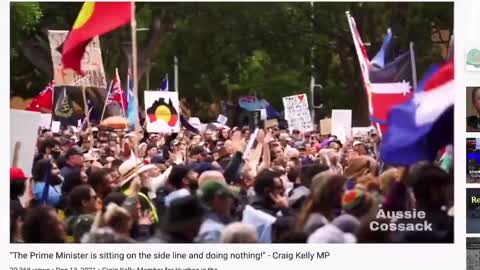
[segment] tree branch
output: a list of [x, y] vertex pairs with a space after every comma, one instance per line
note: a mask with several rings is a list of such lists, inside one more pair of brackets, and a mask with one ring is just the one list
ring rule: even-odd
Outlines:
[[165, 34], [173, 30], [175, 25], [169, 24], [162, 24], [161, 18], [157, 16], [157, 17], [153, 18], [152, 22], [150, 26], [149, 36], [145, 44], [141, 50], [139, 50], [138, 65], [138, 76], [139, 80], [141, 79], [148, 67], [148, 63], [150, 59], [155, 53], [159, 46], [163, 41], [166, 35]]
[[18, 46], [21, 52], [33, 65], [50, 78], [53, 78], [53, 67], [51, 61], [49, 52], [47, 52], [40, 46], [38, 46], [36, 41], [28, 40], [24, 42], [18, 42]]

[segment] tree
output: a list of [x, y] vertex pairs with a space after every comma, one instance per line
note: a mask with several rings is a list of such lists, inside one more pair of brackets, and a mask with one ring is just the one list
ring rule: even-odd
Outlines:
[[[149, 29], [138, 33], [140, 87], [145, 85], [145, 74], [149, 71], [151, 88], [158, 88], [165, 74], [173, 75], [173, 57], [177, 56], [179, 60], [179, 96], [188, 98], [193, 113], [207, 120], [216, 117], [215, 112], [208, 114], [204, 108], [214, 103], [217, 110], [222, 102], [237, 103], [237, 98], [242, 95], [255, 94], [266, 98], [281, 111], [281, 96], [308, 93], [309, 79], [311, 73], [324, 87], [321, 93], [326, 115], [332, 108], [353, 108], [354, 125], [368, 125], [368, 110], [356, 54], [344, 12], [348, 9], [355, 18], [363, 39], [371, 44], [368, 48], [369, 55], [373, 56], [380, 46], [387, 28], [391, 27], [395, 35], [395, 47], [398, 52], [407, 49], [409, 41], [414, 41], [418, 75], [419, 79], [430, 63], [442, 61], [440, 51], [431, 40], [432, 32], [442, 29], [453, 30], [453, 3], [330, 3], [316, 2], [312, 9], [310, 3], [292, 2], [261, 3], [137, 3], [137, 23], [139, 28]], [[81, 7], [81, 3], [20, 3], [14, 3], [12, 7], [12, 41], [11, 50], [13, 94], [31, 97], [51, 79], [51, 64], [46, 33], [46, 29], [70, 29]], [[130, 49], [130, 27], [126, 26], [101, 37], [103, 59], [107, 76], [112, 76], [115, 67], [119, 67], [121, 74], [126, 74]], [[312, 71], [311, 48], [314, 48]]]

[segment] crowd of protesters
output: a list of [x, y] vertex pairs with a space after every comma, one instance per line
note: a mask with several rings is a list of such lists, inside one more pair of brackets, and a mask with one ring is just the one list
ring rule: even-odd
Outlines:
[[[175, 134], [153, 134], [96, 127], [85, 133], [66, 129], [57, 134], [46, 130], [40, 131], [32, 172], [24, 172], [18, 168], [10, 168], [10, 222], [11, 242], [18, 243], [314, 243], [453, 243], [453, 166], [449, 150], [441, 153], [436, 161], [419, 163], [409, 167], [393, 167], [383, 164], [380, 154], [381, 137], [374, 132], [348, 138], [343, 143], [334, 136], [325, 136], [313, 131], [286, 130], [274, 127], [253, 132], [247, 128], [229, 128], [225, 126], [194, 133], [183, 129]], [[418, 222], [429, 222], [434, 230], [373, 230], [372, 224], [396, 224]], [[393, 216], [378, 216], [380, 210], [392, 212], [423, 211], [427, 214], [420, 220], [407, 220]]]

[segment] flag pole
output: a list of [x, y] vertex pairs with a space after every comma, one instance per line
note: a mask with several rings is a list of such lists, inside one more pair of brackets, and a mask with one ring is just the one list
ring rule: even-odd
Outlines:
[[84, 104], [84, 109], [85, 117], [87, 117], [87, 124], [88, 128], [90, 126], [90, 122], [88, 118], [88, 107], [86, 95], [86, 86], [83, 80], [82, 82], [82, 93]]
[[54, 111], [55, 103], [55, 82], [53, 79], [52, 92], [52, 108], [50, 121], [50, 125], [49, 126], [51, 131], [51, 128], [53, 120]]
[[101, 116], [100, 123], [103, 121], [105, 111], [106, 111], [107, 102], [112, 88], [113, 80], [112, 80], [108, 89], [104, 104]]
[[136, 30], [135, 5], [135, 2], [132, 2], [131, 17], [131, 27], [132, 49], [132, 65], [133, 85], [135, 109], [134, 111], [135, 117], [135, 130], [139, 136], [139, 127], [140, 129], [139, 120], [139, 115], [138, 108], [139, 110], [138, 104], [139, 106], [138, 99], [138, 86], [137, 53], [137, 46], [136, 41], [137, 43]]
[[85, 116], [87, 123], [87, 138], [88, 138], [90, 142], [90, 149], [92, 148], [93, 144], [93, 140], [91, 140], [89, 139], [93, 138], [91, 131], [91, 124], [89, 118], [88, 105], [86, 95], [86, 85], [84, 80], [82, 80], [82, 92], [84, 103], [84, 110]]
[[415, 57], [414, 46], [414, 42], [410, 42], [410, 49], [411, 63], [412, 73], [413, 87], [415, 93], [417, 90], [417, 77], [416, 68]]
[[139, 118], [139, 113], [138, 90], [138, 86], [137, 53], [137, 44], [136, 29], [135, 6], [135, 2], [132, 2], [131, 15], [131, 27], [132, 49], [132, 64], [133, 86], [134, 100], [135, 108], [134, 106], [135, 122], [135, 127], [134, 131], [136, 134], [138, 139], [135, 143], [134, 149], [132, 149], [138, 159], [139, 150], [138, 147], [138, 142], [141, 138], [140, 137], [140, 130], [141, 130]]
[[179, 93], [178, 92], [178, 88], [179, 90], [178, 85], [178, 59], [176, 55], [174, 57], [174, 76], [175, 92]]

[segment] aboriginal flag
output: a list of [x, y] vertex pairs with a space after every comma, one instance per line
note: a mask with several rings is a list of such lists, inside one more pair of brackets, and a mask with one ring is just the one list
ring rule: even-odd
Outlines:
[[177, 111], [173, 105], [172, 101], [171, 99], [167, 105], [164, 98], [160, 98], [154, 102], [147, 110], [147, 115], [151, 124], [157, 121], [163, 121], [167, 123], [171, 127], [175, 127], [179, 118]]
[[81, 60], [84, 54], [87, 45], [93, 38], [111, 31], [131, 21], [133, 4], [130, 2], [85, 2], [74, 24], [72, 29], [63, 46], [62, 61], [65, 69], [69, 68], [74, 70], [79, 74], [83, 75], [81, 68]]

